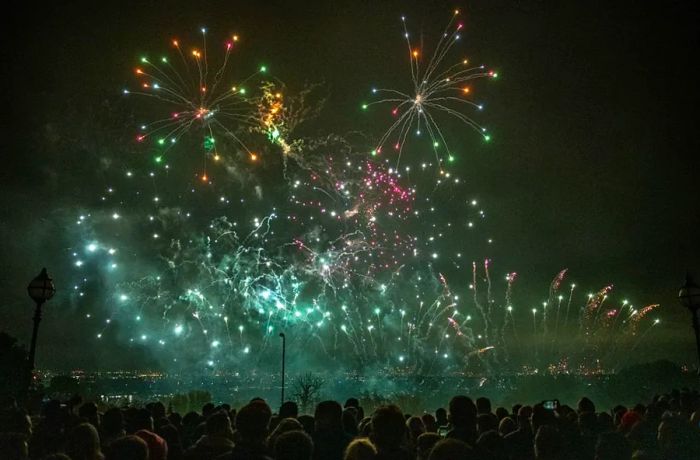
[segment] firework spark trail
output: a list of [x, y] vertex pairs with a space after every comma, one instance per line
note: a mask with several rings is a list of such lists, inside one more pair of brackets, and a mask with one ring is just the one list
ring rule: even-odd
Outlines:
[[476, 262], [472, 262], [472, 282], [473, 300], [475, 305], [480, 313], [482, 320], [484, 324], [484, 336], [487, 342], [488, 340], [488, 332], [490, 328], [490, 319], [483, 307], [478, 297], [477, 268]]
[[565, 318], [564, 320], [565, 326], [568, 326], [570, 309], [573, 296], [573, 293], [576, 286], [575, 284], [572, 284], [571, 287], [567, 302]]
[[532, 335], [533, 339], [533, 362], [538, 364], [539, 358], [539, 349], [537, 337], [537, 309], [533, 307], [532, 311], [533, 319], [533, 331]]
[[475, 350], [469, 354], [481, 354], [486, 352], [487, 351], [495, 349], [495, 347], [493, 346], [489, 346], [485, 347]]
[[388, 170], [381, 165], [364, 159], [359, 160], [350, 155], [343, 161], [328, 158], [309, 168], [308, 182], [295, 181], [292, 186], [296, 188], [302, 184], [313, 184], [309, 189], [318, 193], [308, 197], [298, 193], [292, 196], [293, 202], [307, 208], [317, 208], [320, 212], [330, 216], [341, 226], [362, 227], [364, 233], [358, 241], [364, 240], [364, 244], [367, 250], [363, 258], [376, 260], [387, 253], [390, 257], [381, 257], [383, 262], [373, 262], [370, 266], [371, 271], [389, 269], [402, 263], [402, 257], [415, 251], [416, 237], [403, 231], [406, 226], [399, 224], [414, 220], [416, 215], [413, 211], [416, 190], [404, 185], [397, 175]]
[[[353, 261], [365, 254], [370, 252], [374, 249], [364, 243], [364, 236], [361, 232], [358, 231], [343, 235], [329, 243], [329, 248], [322, 252], [318, 252], [300, 240], [295, 240], [292, 245], [308, 253], [308, 263], [302, 269], [308, 276], [316, 276], [320, 274], [326, 286], [336, 293], [340, 288], [345, 286], [349, 278], [354, 276], [369, 282], [373, 278], [367, 274], [358, 272], [353, 269]], [[353, 244], [354, 241], [360, 241], [360, 244]]]
[[[572, 283], [568, 297], [566, 307], [566, 311], [564, 319], [564, 326], [567, 330], [569, 326], [569, 318], [573, 296], [574, 291], [576, 287], [576, 284]], [[578, 338], [580, 337], [580, 329], [577, 329], [576, 334], [576, 339], [575, 339], [571, 340], [567, 349], [574, 351], [575, 347], [576, 340]]]
[[615, 325], [616, 320], [620, 315], [620, 309], [612, 309], [608, 310], [602, 315], [601, 324], [601, 328], [606, 329], [613, 330], [613, 326]]
[[[455, 309], [456, 303], [448, 301], [453, 297], [445, 277], [439, 273], [437, 278], [442, 287], [442, 291], [438, 297], [433, 301], [418, 319], [416, 329], [419, 333], [422, 329], [426, 332], [419, 339], [426, 344], [435, 325], [440, 324], [440, 318], [445, 317], [451, 312], [453, 315], [448, 317], [447, 323], [439, 332], [440, 339], [437, 344], [436, 351], [444, 346], [448, 334], [446, 333], [449, 327], [453, 327], [462, 333], [459, 337], [470, 339], [463, 332], [453, 317], [458, 312]], [[430, 370], [435, 362], [434, 358], [427, 365]], [[469, 346], [471, 341], [467, 340]]]
[[230, 349], [232, 350], [234, 349], [234, 345], [229, 326], [228, 316], [224, 316], [224, 320], [226, 333], [229, 344]]
[[295, 138], [294, 134], [298, 126], [307, 121], [319, 117], [327, 98], [319, 93], [319, 84], [307, 85], [300, 92], [293, 94], [287, 94], [284, 84], [266, 81], [261, 84], [261, 94], [258, 105], [258, 120], [262, 133], [266, 135], [269, 141], [279, 146], [282, 152], [283, 165], [282, 170], [284, 177], [289, 180], [287, 167], [289, 158], [293, 158], [298, 166], [306, 169], [311, 168], [304, 154], [308, 143], [313, 144], [324, 141], [313, 139], [303, 139]]
[[[639, 335], [637, 339], [629, 351], [629, 354], [633, 353], [638, 347], [655, 328], [660, 322], [660, 319], [655, 319], [643, 333]], [[615, 365], [614, 369], [618, 369], [624, 357], [621, 357], [617, 364]]]
[[[582, 332], [576, 335], [577, 323], [570, 323], [560, 310], [560, 319], [557, 333], [549, 335], [548, 339], [554, 342], [554, 347], [550, 341], [532, 340], [523, 343], [518, 340], [518, 329], [515, 325], [515, 319], [511, 313], [503, 319], [498, 343], [487, 343], [486, 346], [495, 346], [494, 353], [490, 354], [486, 366], [494, 366], [499, 369], [511, 368], [518, 363], [531, 369], [547, 370], [550, 372], [578, 370], [592, 370], [591, 366], [612, 365], [622, 347], [629, 344], [633, 328], [620, 322], [622, 327], [615, 327], [622, 313], [615, 309], [600, 314], [606, 318], [602, 321], [591, 320], [584, 323], [588, 336]], [[606, 286], [595, 294], [591, 294], [588, 301], [582, 308], [582, 316], [587, 308], [593, 312], [601, 306], [604, 297], [610, 293], [612, 286]], [[537, 316], [543, 314], [536, 308], [532, 308], [531, 336], [542, 339], [543, 319]], [[514, 273], [505, 276], [506, 283], [503, 310], [507, 312], [511, 302], [509, 292], [516, 277]], [[567, 300], [562, 294], [559, 304], [561, 308], [565, 301], [569, 310], [573, 299], [573, 295], [576, 285], [572, 283]], [[558, 276], [554, 279], [560, 284], [564, 279]], [[512, 323], [513, 327], [505, 328], [508, 321]], [[653, 311], [653, 304], [645, 312]], [[449, 325], [454, 328], [454, 323], [448, 320]], [[517, 356], [524, 361], [514, 360]], [[480, 345], [476, 345], [472, 350], [478, 349]]]
[[[615, 356], [625, 336], [636, 336], [636, 329], [633, 324], [625, 329], [620, 329], [616, 327], [619, 324], [623, 326], [628, 321], [621, 321], [623, 314], [623, 308], [628, 302], [624, 301], [622, 307], [618, 309], [614, 308], [601, 313], [603, 302], [608, 298], [606, 293], [602, 298], [601, 302], [593, 322], [600, 329], [609, 331], [605, 334], [600, 335], [597, 342], [598, 346], [597, 350], [604, 346], [606, 351], [602, 356], [603, 360], [613, 359]], [[651, 311], [659, 305], [653, 304], [646, 307], [645, 314]], [[636, 313], [635, 309], [628, 318], [634, 320]], [[629, 351], [630, 354], [639, 345], [638, 341]], [[606, 337], [608, 339], [606, 344], [605, 342]]]
[[506, 275], [507, 286], [505, 294], [505, 301], [506, 307], [512, 306], [512, 291], [514, 282], [517, 278], [517, 272], [513, 272]]
[[559, 295], [557, 298], [557, 302], [556, 311], [555, 321], [554, 336], [551, 342], [550, 354], [552, 353], [556, 344], [558, 335], [559, 334], [560, 316], [561, 304], [563, 299], [563, 295]]
[[[230, 81], [229, 57], [238, 39], [237, 34], [224, 43], [225, 52], [219, 70], [210, 78], [205, 28], [201, 29], [202, 35], [202, 50], [193, 49], [189, 60], [182, 51], [179, 40], [173, 40], [172, 45], [177, 51], [188, 78], [183, 78], [181, 73], [168, 57], [164, 56], [155, 61], [143, 56], [140, 61], [142, 66], [135, 69], [136, 76], [141, 79], [138, 90], [122, 90], [125, 95], [131, 94], [155, 99], [168, 107], [169, 116], [142, 125], [136, 140], [141, 143], [153, 137], [154, 144], [159, 151], [154, 159], [158, 163], [165, 163], [164, 155], [185, 135], [195, 127], [199, 127], [202, 133], [203, 157], [203, 169], [200, 176], [204, 182], [208, 182], [207, 161], [210, 157], [216, 162], [222, 159], [215, 140], [219, 133], [233, 140], [236, 147], [248, 153], [251, 160], [257, 160], [257, 154], [251, 151], [243, 140], [239, 132], [242, 128], [258, 129], [259, 122], [254, 114], [260, 98], [248, 96], [244, 85], [256, 76], [266, 73], [265, 66], [232, 86], [222, 84], [224, 80]], [[196, 67], [196, 77], [192, 77], [192, 66]]]
[[448, 317], [447, 319], [450, 326], [451, 327], [456, 331], [457, 335], [461, 337], [461, 336], [465, 335], [462, 332], [460, 327], [456, 320], [455, 321], [452, 317]]
[[579, 315], [579, 347], [589, 347], [594, 339], [592, 332], [594, 329], [596, 323], [595, 318], [605, 296], [609, 293], [612, 288], [612, 284], [601, 289], [595, 294], [588, 294], [588, 301], [581, 308]]
[[597, 315], [600, 310], [603, 303], [609, 293], [612, 289], [614, 285], [609, 285], [604, 287], [594, 295], [590, 295], [588, 303], [583, 307], [581, 321], [582, 330], [586, 333], [590, 332], [590, 328], [596, 321]]
[[[494, 301], [492, 297], [492, 285], [489, 270], [489, 260], [485, 258], [484, 263], [484, 270], [486, 278], [487, 284], [487, 295], [486, 299], [487, 305], [486, 310], [487, 308], [487, 314], [488, 318], [492, 318], [492, 305]], [[497, 333], [495, 329], [495, 324], [494, 327], [493, 336]], [[492, 332], [487, 330], [488, 332], [490, 333]]]
[[[624, 314], [624, 307], [628, 305], [630, 310], [633, 311], [633, 307], [625, 299], [620, 308], [609, 311], [606, 315], [610, 320], [611, 312], [615, 312], [612, 315], [612, 321], [609, 327], [610, 329], [610, 344], [607, 353], [603, 356], [602, 360], [612, 359], [618, 351], [619, 347], [623, 344], [625, 340], [629, 339], [629, 335], [635, 336], [635, 332], [633, 327], [624, 328], [626, 320], [623, 320]], [[628, 316], [629, 319], [632, 316]]]
[[[619, 314], [616, 315], [615, 320], [611, 328], [615, 331], [622, 329], [626, 321], [624, 313], [625, 306], [629, 310], [630, 314], [634, 309], [633, 305], [627, 302], [627, 300], [623, 300], [621, 307], [619, 309]], [[629, 314], [628, 317], [629, 319]]]
[[563, 269], [554, 277], [550, 285], [549, 293], [548, 302], [552, 302], [556, 294], [559, 290], [568, 270], [569, 269]]
[[[624, 316], [624, 307], [628, 305], [627, 300], [624, 300], [620, 308], [616, 309], [608, 310], [603, 321], [603, 327], [609, 329], [609, 344], [607, 347], [607, 352], [602, 359], [606, 360], [610, 357], [614, 357], [620, 345], [624, 340], [628, 339], [627, 334], [635, 335], [634, 334], [631, 328], [624, 328], [625, 323]], [[632, 305], [630, 304], [628, 309], [632, 310]]]
[[608, 295], [606, 294], [604, 295], [603, 295], [601, 300], [598, 306], [596, 311], [594, 312], [594, 316], [592, 320], [593, 324], [597, 325], [605, 318], [605, 314], [606, 310], [604, 309], [604, 305], [607, 299], [608, 299]]
[[637, 313], [632, 315], [630, 319], [632, 334], [636, 335], [639, 324], [642, 319], [651, 312], [660, 306], [660, 304], [650, 304], [640, 309]]
[[[432, 143], [434, 153], [439, 165], [445, 160], [452, 161], [453, 156], [447, 147], [447, 143], [441, 129], [434, 118], [433, 113], [443, 112], [475, 129], [488, 142], [490, 138], [485, 129], [463, 112], [466, 106], [480, 111], [484, 106], [465, 97], [472, 92], [470, 87], [464, 84], [476, 79], [485, 77], [496, 78], [498, 74], [492, 71], [485, 71], [483, 66], [470, 67], [467, 59], [446, 68], [442, 65], [450, 51], [461, 38], [460, 31], [463, 27], [462, 23], [455, 24], [459, 12], [455, 11], [433, 52], [432, 56], [425, 66], [421, 65], [421, 51], [413, 48], [407, 27], [405, 17], [402, 17], [404, 36], [408, 49], [411, 74], [412, 94], [388, 88], [374, 88], [371, 93], [386, 96], [379, 100], [363, 104], [363, 110], [373, 105], [391, 104], [393, 108], [391, 112], [396, 119], [381, 137], [373, 154], [380, 154], [384, 145], [390, 137], [395, 136], [394, 148], [398, 153], [396, 164], [400, 163], [404, 145], [409, 133], [415, 127], [416, 136], [421, 136], [421, 126], [424, 126]], [[445, 153], [441, 155], [438, 151], [440, 145], [444, 146]]]
[[513, 315], [512, 298], [511, 300], [512, 292], [512, 287], [517, 277], [517, 273], [514, 272], [510, 274], [508, 279], [507, 292], [506, 297], [507, 295], [507, 305], [508, 317], [512, 325], [512, 329], [514, 336], [515, 340], [518, 341], [517, 332], [517, 328], [515, 323], [515, 319]]
[[369, 345], [373, 345], [373, 337], [370, 336], [368, 341], [366, 336], [371, 334], [373, 327], [372, 325], [365, 327], [365, 318], [361, 309], [356, 308], [354, 309], [350, 309], [354, 311], [356, 319], [356, 323], [353, 323], [351, 316], [349, 322], [351, 325], [353, 330], [357, 336], [357, 339], [361, 346], [363, 354], [359, 357], [359, 361], [363, 363], [367, 362], [374, 353], [373, 346], [368, 348]]
[[543, 343], [546, 347], [547, 340], [548, 330], [548, 307], [553, 305], [555, 296], [558, 291], [565, 276], [568, 269], [563, 269], [555, 276], [550, 285], [547, 301], [543, 303], [542, 322], [541, 320], [542, 327]]
[[545, 329], [543, 333], [546, 337], [547, 331], [547, 315], [546, 317], [547, 307], [553, 305], [556, 297], [557, 303], [554, 325], [554, 336], [551, 341], [550, 354], [552, 353], [558, 336], [560, 315], [561, 303], [563, 296], [557, 295], [568, 270], [563, 268], [551, 282], [547, 301], [543, 309], [543, 321], [545, 325]]
[[508, 362], [509, 358], [508, 348], [506, 345], [506, 330], [509, 324], [512, 324], [513, 335], [516, 335], [516, 330], [512, 312], [513, 311], [512, 300], [512, 295], [513, 285], [517, 277], [517, 273], [513, 272], [508, 274], [507, 274], [505, 278], [507, 282], [504, 298], [504, 304], [503, 319], [499, 336], [500, 338], [501, 350], [504, 355], [504, 359]]
[[[284, 309], [286, 301], [276, 293], [283, 291], [282, 280], [284, 273], [280, 274], [271, 273], [253, 278], [246, 276], [246, 279], [237, 283], [235, 278], [227, 277], [226, 272], [217, 266], [204, 265], [200, 265], [207, 270], [207, 278], [211, 280], [208, 285], [204, 283], [200, 289], [188, 291], [189, 306], [198, 310], [194, 312], [202, 330], [203, 331], [211, 327], [204, 324], [199, 312], [203, 309], [212, 308], [211, 302], [207, 301], [202, 289], [206, 290], [222, 283], [238, 285], [241, 292], [246, 295], [250, 292], [254, 296], [255, 286], [260, 282], [273, 282], [276, 286], [263, 292], [263, 297], [278, 298], [278, 309]], [[250, 251], [246, 249], [238, 248], [232, 258], [239, 259], [249, 255], [253, 257], [253, 268], [256, 272], [260, 266], [267, 266], [276, 269], [277, 265], [268, 259], [264, 258], [259, 250]], [[268, 216], [259, 223], [250, 234], [241, 239], [244, 241], [265, 236], [269, 233], [269, 223], [272, 217]], [[232, 240], [237, 242], [238, 238], [235, 232], [224, 231], [217, 241], [222, 242], [227, 241], [227, 237], [233, 236]], [[183, 267], [183, 264], [173, 263], [173, 267]], [[188, 262], [187, 265], [201, 266], [196, 262], [192, 263]], [[268, 317], [268, 324], [275, 316]], [[236, 263], [242, 268], [241, 260]], [[208, 244], [207, 251], [212, 249]], [[295, 302], [293, 297], [290, 302]]]

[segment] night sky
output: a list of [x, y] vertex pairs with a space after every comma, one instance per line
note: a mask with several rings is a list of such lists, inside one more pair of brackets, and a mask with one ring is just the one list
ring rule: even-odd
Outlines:
[[[239, 60], [251, 69], [263, 62], [291, 88], [321, 82], [328, 99], [322, 114], [306, 132], [317, 133], [360, 131], [376, 138], [381, 116], [364, 114], [359, 108], [373, 85], [402, 86], [408, 71], [399, 16], [406, 15], [413, 30], [427, 39], [440, 33], [455, 6], [461, 9], [465, 26], [461, 50], [499, 72], [498, 81], [480, 85], [487, 108], [478, 118], [494, 136], [487, 145], [455, 123], [445, 125], [445, 133], [461, 150], [457, 171], [488, 212], [488, 233], [496, 242], [473, 255], [491, 258], [495, 273], [519, 272], [514, 302], [528, 308], [545, 300], [553, 276], [568, 267], [567, 279], [591, 293], [613, 283], [615, 297], [641, 305], [660, 303], [661, 327], [648, 337], [655, 345], [644, 349], [643, 359], [666, 358], [695, 366], [694, 346], [689, 317], [675, 299], [687, 270], [694, 272], [700, 264], [697, 233], [700, 217], [696, 175], [700, 165], [695, 115], [699, 99], [694, 52], [698, 45], [698, 15], [691, 1], [637, 2], [626, 0], [592, 6], [586, 2], [478, 0], [454, 5], [440, 1], [335, 2], [171, 2], [99, 3], [77, 2], [70, 6], [22, 7], [3, 13], [3, 154], [0, 230], [2, 241], [0, 328], [28, 343], [31, 331], [32, 302], [26, 295], [26, 284], [45, 265], [57, 285], [58, 296], [47, 305], [39, 339], [38, 366], [55, 368], [145, 366], [155, 361], [143, 348], [128, 347], [120, 335], [107, 346], [93, 346], [94, 329], [82, 321], [83, 313], [63, 294], [72, 287], [71, 242], [67, 226], [106, 185], [98, 160], [119, 155], [119, 143], [134, 136], [138, 105], [123, 102], [120, 91], [134, 82], [133, 67], [142, 53], [163, 49], [173, 36], [193, 36], [204, 25], [214, 37], [236, 32], [246, 38]], [[110, 127], [107, 137], [96, 138], [95, 123]], [[100, 118], [105, 106], [114, 108], [110, 119]]]

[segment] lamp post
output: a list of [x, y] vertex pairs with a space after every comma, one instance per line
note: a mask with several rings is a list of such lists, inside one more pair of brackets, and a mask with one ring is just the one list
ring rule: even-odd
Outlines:
[[[689, 273], [687, 274], [685, 283], [681, 288], [678, 295], [679, 300], [682, 305], [689, 309], [692, 315], [693, 326], [695, 334], [698, 357], [700, 361], [700, 292], [700, 287], [694, 283]], [[697, 371], [700, 375], [700, 364]]]
[[282, 339], [282, 350], [281, 383], [281, 405], [285, 402], [284, 396], [285, 388], [285, 365], [286, 343], [286, 337], [284, 333], [280, 333], [279, 335]]
[[52, 280], [47, 273], [46, 268], [43, 268], [40, 274], [31, 281], [27, 287], [28, 295], [36, 302], [36, 307], [33, 319], [34, 324], [28, 361], [30, 383], [35, 364], [35, 355], [38, 330], [42, 315], [42, 305], [48, 300], [52, 298], [55, 293], [55, 288]]

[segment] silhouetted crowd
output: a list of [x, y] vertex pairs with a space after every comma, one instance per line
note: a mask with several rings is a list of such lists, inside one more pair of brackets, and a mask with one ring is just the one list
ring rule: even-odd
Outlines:
[[169, 410], [159, 401], [142, 407], [112, 407], [101, 413], [95, 403], [78, 401], [68, 405], [54, 399], [45, 403], [39, 416], [33, 418], [12, 402], [5, 404], [0, 417], [0, 459], [93, 460], [463, 460], [471, 459], [496, 460], [700, 460], [700, 396], [697, 391], [675, 391], [657, 396], [648, 404], [638, 404], [633, 407], [617, 406], [609, 411], [598, 411], [590, 399], [583, 397], [575, 408], [552, 401], [493, 410], [488, 398], [453, 397], [446, 408], [418, 415], [405, 414], [397, 405], [384, 405], [367, 415], [357, 399], [348, 399], [343, 406], [335, 401], [320, 401], [312, 415], [299, 414], [295, 402], [285, 402], [275, 414], [264, 400], [256, 398], [237, 410], [227, 405], [205, 404], [200, 412], [190, 412], [184, 415]]

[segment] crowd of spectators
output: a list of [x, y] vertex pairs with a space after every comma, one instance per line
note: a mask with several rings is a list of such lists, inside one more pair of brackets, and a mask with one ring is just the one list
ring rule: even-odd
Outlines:
[[700, 396], [697, 391], [675, 391], [657, 396], [651, 402], [630, 407], [619, 405], [608, 411], [598, 410], [590, 399], [581, 397], [576, 407], [546, 403], [493, 408], [489, 399], [454, 396], [446, 407], [420, 414], [406, 414], [396, 405], [381, 406], [366, 414], [356, 398], [348, 399], [343, 406], [335, 401], [320, 401], [312, 415], [299, 413], [295, 402], [286, 402], [274, 413], [266, 401], [256, 398], [237, 410], [226, 404], [205, 404], [199, 412], [190, 412], [184, 415], [168, 410], [163, 403], [156, 402], [140, 407], [112, 407], [101, 413], [94, 402], [66, 405], [57, 400], [46, 401], [39, 416], [31, 417], [12, 401], [4, 403], [0, 415], [0, 459], [89, 460], [465, 460], [472, 459], [495, 460], [700, 460]]

